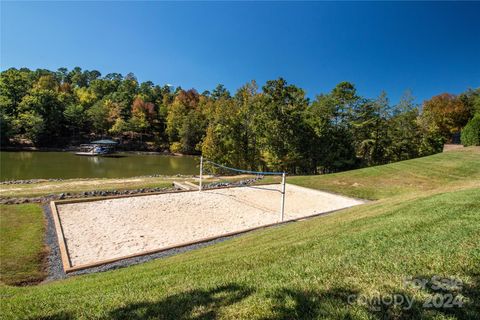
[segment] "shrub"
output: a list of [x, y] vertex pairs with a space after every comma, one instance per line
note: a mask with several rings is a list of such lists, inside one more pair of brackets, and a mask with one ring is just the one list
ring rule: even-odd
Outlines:
[[461, 141], [464, 146], [479, 146], [480, 144], [480, 114], [477, 113], [466, 125], [463, 129], [461, 135]]
[[179, 142], [173, 142], [170, 147], [170, 152], [174, 153], [178, 153], [182, 152], [182, 144]]

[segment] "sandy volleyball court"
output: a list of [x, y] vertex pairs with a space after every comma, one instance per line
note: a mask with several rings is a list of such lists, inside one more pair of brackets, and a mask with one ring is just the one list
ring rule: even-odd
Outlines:
[[[72, 267], [93, 263], [104, 260], [118, 258], [142, 252], [186, 243], [279, 222], [281, 198], [280, 185], [269, 185], [258, 188], [244, 187], [219, 189], [197, 192], [168, 193], [164, 194], [67, 204], [56, 204]], [[285, 220], [295, 219], [329, 211], [357, 205], [364, 202], [358, 200], [287, 184], [286, 189]]]

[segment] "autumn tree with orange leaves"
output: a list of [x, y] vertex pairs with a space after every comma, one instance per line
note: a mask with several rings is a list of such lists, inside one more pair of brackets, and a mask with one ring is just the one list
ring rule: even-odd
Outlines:
[[448, 93], [444, 93], [433, 97], [431, 99], [424, 102], [423, 109], [424, 116], [429, 119], [438, 131], [440, 135], [447, 140], [451, 140], [452, 134], [459, 132], [472, 117], [472, 111], [458, 96]]
[[313, 100], [308, 99], [304, 90], [281, 78], [267, 81], [262, 88], [252, 81], [232, 94], [221, 84], [211, 91], [206, 90], [201, 94], [195, 89], [186, 90], [169, 85], [159, 86], [150, 81], [139, 82], [132, 73], [125, 75], [113, 73], [103, 76], [96, 70], [83, 70], [78, 67], [71, 70], [60, 68], [57, 72], [41, 69], [13, 68], [0, 72], [0, 144], [13, 146], [27, 143], [42, 147], [53, 147], [74, 145], [100, 138], [112, 138], [120, 141], [119, 149], [169, 151], [187, 154], [199, 154], [226, 165], [254, 170], [286, 170], [294, 174], [333, 172], [409, 159], [441, 152], [446, 141], [460, 141], [467, 146], [480, 144], [480, 88], [472, 88], [458, 95], [444, 93], [425, 101], [422, 108], [417, 105], [413, 96], [406, 95], [396, 106], [390, 104], [386, 92], [376, 99], [361, 96], [353, 83], [341, 82], [329, 92], [320, 94]]

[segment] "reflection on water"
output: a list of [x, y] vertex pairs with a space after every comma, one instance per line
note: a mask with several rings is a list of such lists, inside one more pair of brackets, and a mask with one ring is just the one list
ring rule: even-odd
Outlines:
[[[33, 153], [31, 152], [19, 152], [19, 160], [28, 160], [32, 158], [33, 157]], [[1, 158], [2, 160], [4, 159], [2, 158]]]
[[96, 164], [99, 164], [101, 162], [101, 158], [96, 156], [91, 157], [89, 156], [85, 157], [92, 162]]
[[169, 159], [169, 163], [170, 167], [174, 170], [178, 169], [178, 163], [173, 157]]
[[0, 180], [19, 180], [39, 178], [112, 178], [127, 177], [158, 174], [163, 175], [186, 174], [197, 174], [198, 159], [195, 157], [183, 157], [159, 155], [145, 155], [121, 154], [117, 157], [100, 157], [78, 156], [73, 153], [65, 152], [0, 152]]

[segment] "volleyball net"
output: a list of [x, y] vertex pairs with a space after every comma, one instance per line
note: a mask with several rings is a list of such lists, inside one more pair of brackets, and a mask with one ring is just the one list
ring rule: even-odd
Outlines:
[[[284, 221], [285, 196], [286, 178], [286, 172], [255, 171], [240, 169], [227, 166], [200, 157], [200, 164], [199, 189], [200, 192], [206, 189], [218, 187], [247, 187], [262, 190], [267, 190], [281, 193], [280, 214], [281, 221]], [[276, 183], [263, 184], [261, 185], [258, 183], [266, 176], [272, 177], [276, 176], [281, 177], [280, 188], [272, 188]], [[225, 181], [221, 179], [215, 182], [207, 181], [206, 177], [224, 177]]]

